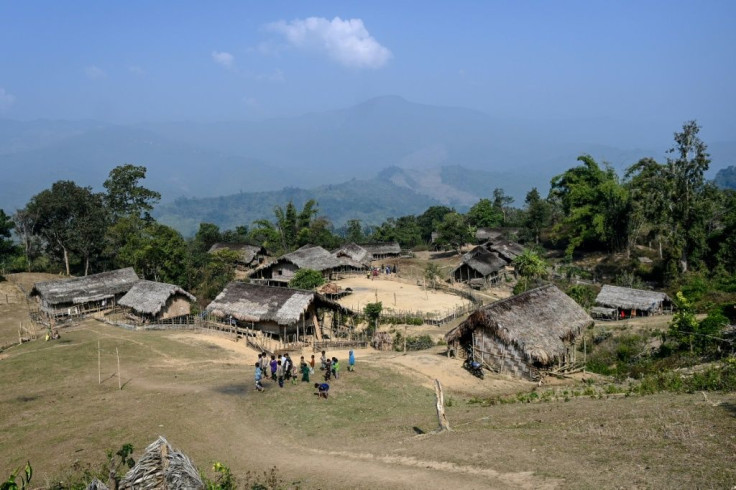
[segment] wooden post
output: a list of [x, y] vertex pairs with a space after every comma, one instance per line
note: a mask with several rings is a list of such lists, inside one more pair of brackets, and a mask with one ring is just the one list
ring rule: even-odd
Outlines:
[[587, 358], [587, 347], [586, 338], [585, 334], [583, 335], [584, 353], [583, 372], [584, 374], [586, 370]]
[[19, 345], [22, 344], [22, 322], [20, 322], [19, 325], [19, 331], [18, 329], [19, 337]]
[[117, 365], [118, 377], [119, 385], [119, 389], [122, 390], [121, 379], [120, 371], [120, 367], [119, 352], [117, 347], [116, 346]]
[[407, 332], [407, 328], [405, 325], [404, 329], [403, 346], [403, 352], [406, 353], [406, 340]]
[[101, 359], [100, 346], [100, 342], [98, 339], [98, 384], [101, 384]]
[[442, 387], [440, 381], [435, 378], [436, 409], [438, 418], [439, 425], [438, 432], [451, 431], [445, 412], [444, 407], [444, 397]]

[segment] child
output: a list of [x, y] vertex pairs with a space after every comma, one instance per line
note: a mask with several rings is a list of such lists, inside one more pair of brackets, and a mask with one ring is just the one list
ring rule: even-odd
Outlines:
[[330, 359], [326, 359], [325, 364], [325, 370], [324, 377], [325, 381], [329, 381], [331, 376], [332, 369], [331, 368], [331, 361]]
[[311, 356], [311, 358], [309, 363], [310, 367], [310, 374], [314, 374], [315, 362], [315, 357], [313, 353]]
[[338, 379], [339, 367], [338, 358], [334, 357], [333, 356], [331, 365], [332, 369], [332, 373], [333, 377], [337, 380]]
[[276, 375], [278, 363], [274, 354], [273, 356], [272, 354], [270, 363], [271, 377], [273, 381], [276, 381], [277, 377]]
[[255, 365], [255, 373], [254, 377], [255, 381], [255, 387], [257, 391], [262, 392], [264, 389], [261, 382], [262, 376], [261, 362], [256, 362]]
[[323, 351], [321, 353], [321, 360], [320, 358], [321, 365], [320, 369], [325, 371], [327, 362], [326, 353], [327, 352]]
[[320, 398], [328, 399], [329, 384], [325, 383], [320, 384], [315, 382], [314, 387], [318, 389], [318, 393], [314, 393]]
[[278, 360], [277, 362], [276, 377], [280, 388], [283, 388], [284, 384], [284, 373], [282, 364], [281, 360]]
[[348, 371], [352, 372], [353, 370], [354, 372], [355, 358], [354, 353], [351, 349], [349, 352]]

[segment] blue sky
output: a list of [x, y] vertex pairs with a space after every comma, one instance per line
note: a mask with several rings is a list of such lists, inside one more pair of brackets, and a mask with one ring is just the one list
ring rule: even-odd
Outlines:
[[152, 121], [212, 121], [287, 116], [346, 107], [378, 95], [400, 95], [414, 102], [473, 108], [501, 118], [540, 119], [607, 118], [669, 125], [674, 132], [684, 120], [697, 119], [714, 139], [731, 139], [736, 129], [736, 65], [732, 60], [736, 41], [736, 1], [646, 1], [614, 2], [592, 1], [497, 1], [410, 2], [406, 1], [234, 2], [84, 2], [20, 2], [0, 0], [0, 117], [19, 119], [93, 119], [125, 123]]

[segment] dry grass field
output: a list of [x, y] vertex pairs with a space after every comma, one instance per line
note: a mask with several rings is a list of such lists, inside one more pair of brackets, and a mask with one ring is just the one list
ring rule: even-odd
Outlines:
[[[216, 460], [228, 464], [236, 475], [276, 468], [285, 488], [729, 488], [736, 484], [736, 394], [655, 395], [595, 399], [580, 397], [558, 402], [521, 403], [486, 406], [471, 402], [477, 397], [536, 390], [535, 384], [492, 375], [481, 381], [462, 370], [459, 361], [445, 358], [440, 349], [404, 354], [359, 350], [356, 373], [343, 372], [339, 380], [333, 382], [329, 400], [319, 400], [307, 384], [279, 386], [267, 380], [265, 393], [254, 392], [252, 363], [258, 354], [227, 337], [193, 332], [132, 332], [89, 320], [63, 332], [60, 341], [32, 341], [0, 352], [0, 472], [6, 474], [29, 459], [35, 469], [34, 483], [45, 486], [65, 476], [76, 461], [100, 466], [107, 450], [132, 442], [137, 458], [144, 447], [162, 434], [205, 470]], [[431, 381], [436, 377], [444, 383], [451, 433], [431, 434], [437, 425]], [[120, 354], [122, 391], [118, 387], [115, 349]], [[0, 319], [0, 332], [13, 328], [5, 316]], [[98, 383], [98, 341], [100, 352], [102, 382]], [[568, 379], [570, 390], [581, 382]], [[333, 353], [345, 361], [345, 351]]]

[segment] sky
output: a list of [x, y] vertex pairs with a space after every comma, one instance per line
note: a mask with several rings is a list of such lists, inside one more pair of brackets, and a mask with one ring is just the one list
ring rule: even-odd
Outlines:
[[0, 117], [14, 119], [91, 119], [120, 123], [171, 121], [205, 122], [286, 117], [347, 107], [381, 95], [399, 95], [413, 102], [475, 109], [500, 118], [551, 120], [606, 118], [669, 125], [674, 131], [684, 120], [697, 119], [714, 139], [731, 139], [736, 129], [736, 63], [732, 60], [736, 41], [736, 1], [718, 1], [414, 1], [177, 1], [73, 2], [0, 0]]

